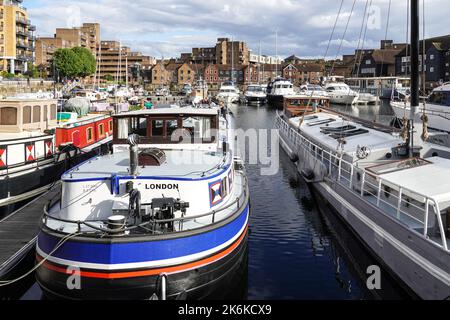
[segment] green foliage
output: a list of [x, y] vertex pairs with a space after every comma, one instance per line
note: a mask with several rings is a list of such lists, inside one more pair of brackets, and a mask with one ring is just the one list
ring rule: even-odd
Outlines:
[[86, 77], [91, 75], [95, 73], [96, 71], [96, 61], [95, 57], [91, 52], [91, 51], [85, 48], [81, 47], [76, 47], [71, 49], [78, 57], [81, 61], [80, 69], [79, 72], [78, 76], [82, 77]]
[[95, 73], [96, 69], [96, 61], [94, 56], [87, 48], [76, 47], [71, 49], [63, 48], [64, 49], [59, 49], [55, 52], [53, 61], [54, 65], [58, 71], [61, 76], [72, 79], [79, 77], [86, 77]]
[[11, 79], [15, 77], [15, 75], [6, 71], [2, 71], [0, 74], [1, 77], [5, 79]]
[[109, 75], [106, 75], [102, 78], [105, 80], [109, 82], [110, 82], [114, 81], [114, 77], [113, 76], [108, 74]]

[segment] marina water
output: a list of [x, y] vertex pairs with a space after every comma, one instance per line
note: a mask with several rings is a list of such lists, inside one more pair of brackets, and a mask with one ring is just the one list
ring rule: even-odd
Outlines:
[[[381, 290], [368, 290], [366, 283], [368, 278], [367, 267], [379, 264], [369, 253], [362, 244], [337, 217], [330, 208], [316, 201], [314, 195], [308, 186], [297, 173], [296, 169], [286, 154], [280, 149], [280, 168], [276, 174], [267, 176], [261, 175], [260, 165], [247, 164], [251, 196], [252, 214], [250, 224], [248, 275], [248, 283], [242, 283], [242, 288], [248, 299], [395, 299], [402, 299], [410, 297], [390, 274], [381, 267]], [[237, 127], [245, 130], [250, 128], [261, 129], [269, 129], [274, 127], [275, 111], [263, 106], [258, 107], [241, 105], [232, 107]], [[354, 107], [333, 107], [338, 110], [356, 115], [366, 119], [388, 123], [394, 114], [387, 103], [377, 107], [370, 106]], [[42, 299], [42, 294], [32, 275], [6, 292], [0, 293], [0, 299], [18, 299], [33, 300]]]

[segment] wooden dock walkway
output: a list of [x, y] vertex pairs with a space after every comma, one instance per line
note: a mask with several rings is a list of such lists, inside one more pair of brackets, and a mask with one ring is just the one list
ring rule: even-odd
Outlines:
[[52, 189], [30, 202], [7, 217], [0, 221], [0, 279], [5, 278], [34, 247], [39, 230], [40, 220], [43, 215], [43, 207], [62, 190], [59, 181]]

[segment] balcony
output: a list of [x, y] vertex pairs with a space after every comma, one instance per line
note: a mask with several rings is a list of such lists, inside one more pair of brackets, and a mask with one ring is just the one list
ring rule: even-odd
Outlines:
[[26, 62], [31, 61], [33, 61], [33, 57], [32, 56], [28, 56], [23, 54], [20, 54], [16, 56], [17, 60]]
[[29, 33], [27, 31], [18, 29], [16, 32], [16, 36], [17, 35], [24, 37], [28, 37]]
[[22, 17], [16, 17], [16, 23], [21, 24], [26, 26], [30, 25], [31, 21]]
[[28, 30], [31, 31], [36, 31], [36, 26], [34, 25], [29, 25]]
[[17, 41], [16, 46], [18, 48], [27, 49], [28, 45], [29, 44], [27, 44], [23, 41]]

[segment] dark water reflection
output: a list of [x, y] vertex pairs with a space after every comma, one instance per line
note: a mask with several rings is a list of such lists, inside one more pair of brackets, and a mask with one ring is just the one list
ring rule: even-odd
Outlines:
[[[322, 203], [299, 176], [289, 158], [280, 150], [280, 169], [275, 175], [267, 176], [261, 175], [260, 165], [248, 165], [247, 169], [250, 183], [252, 212], [249, 244], [248, 299], [399, 299], [408, 297], [386, 271], [382, 271], [382, 290], [372, 292], [366, 288], [367, 267], [376, 263], [359, 241], [337, 217], [333, 211]], [[264, 107], [236, 106], [232, 108], [237, 126], [244, 129], [253, 128], [262, 129], [273, 128], [275, 111]], [[335, 107], [336, 109], [369, 119], [388, 123], [394, 114], [388, 105], [382, 105], [378, 107]], [[14, 297], [20, 296], [24, 299], [41, 299], [41, 292], [38, 286], [29, 278], [21, 289], [21, 294], [14, 293]]]

